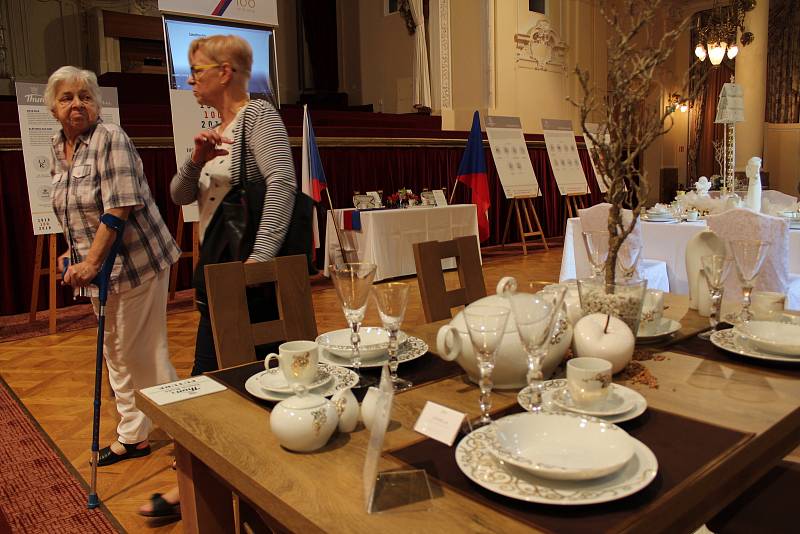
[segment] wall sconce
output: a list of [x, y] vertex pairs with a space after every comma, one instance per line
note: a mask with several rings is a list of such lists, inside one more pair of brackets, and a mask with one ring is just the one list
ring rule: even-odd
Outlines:
[[690, 107], [690, 103], [688, 99], [682, 98], [680, 94], [674, 93], [670, 95], [666, 109], [667, 113], [673, 113], [677, 111], [684, 113], [688, 111]]

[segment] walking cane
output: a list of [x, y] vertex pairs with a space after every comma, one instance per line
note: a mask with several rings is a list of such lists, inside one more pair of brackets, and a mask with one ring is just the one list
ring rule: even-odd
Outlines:
[[113, 215], [106, 213], [101, 216], [100, 222], [116, 232], [116, 236], [111, 248], [98, 274], [92, 282], [98, 286], [99, 294], [98, 332], [97, 337], [94, 396], [93, 409], [94, 407], [91, 452], [91, 475], [90, 490], [88, 496], [88, 508], [93, 509], [99, 506], [100, 502], [96, 491], [97, 465], [99, 453], [99, 434], [101, 401], [103, 352], [105, 317], [105, 308], [111, 274], [118, 251], [121, 244], [125, 221]]

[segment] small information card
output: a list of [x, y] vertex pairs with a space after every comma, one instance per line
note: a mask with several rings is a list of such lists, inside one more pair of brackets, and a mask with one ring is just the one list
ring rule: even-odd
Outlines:
[[195, 376], [187, 379], [142, 389], [141, 393], [149, 398], [158, 405], [163, 405], [222, 391], [228, 388], [220, 383], [207, 376]]
[[466, 414], [433, 402], [427, 401], [414, 427], [415, 431], [441, 442], [449, 446], [452, 446]]

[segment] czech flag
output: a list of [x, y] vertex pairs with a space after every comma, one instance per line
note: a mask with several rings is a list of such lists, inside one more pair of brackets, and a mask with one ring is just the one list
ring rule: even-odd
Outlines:
[[472, 125], [465, 152], [459, 166], [457, 180], [463, 183], [471, 189], [471, 200], [477, 207], [477, 215], [480, 241], [482, 242], [488, 239], [490, 235], [488, 213], [491, 204], [489, 193], [487, 167], [483, 145], [478, 111], [475, 111]]
[[[313, 129], [306, 105], [305, 104], [304, 109], [302, 153], [302, 192], [309, 196], [318, 204], [321, 200], [321, 192], [326, 189], [327, 185], [326, 179], [319, 154]], [[320, 244], [316, 207], [314, 207], [312, 215], [312, 230], [314, 242], [314, 249], [319, 248]]]

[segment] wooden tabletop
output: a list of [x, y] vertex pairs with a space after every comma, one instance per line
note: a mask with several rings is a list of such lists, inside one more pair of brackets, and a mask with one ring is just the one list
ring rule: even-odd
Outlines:
[[[325, 448], [312, 454], [296, 454], [281, 448], [269, 430], [269, 412], [230, 390], [160, 407], [137, 392], [137, 405], [178, 443], [245, 496], [291, 530], [309, 532], [315, 531], [404, 533], [417, 531], [466, 532], [531, 532], [529, 527], [444, 487], [439, 489], [443, 497], [432, 499], [428, 512], [369, 514], [364, 512], [362, 473], [369, 433], [360, 426], [353, 434], [337, 434]], [[659, 381], [658, 389], [628, 384], [646, 397], [649, 406], [755, 435], [750, 444], [737, 453], [741, 472], [719, 471], [708, 475], [709, 487], [700, 480], [685, 496], [685, 506], [693, 511], [690, 519], [708, 518], [795, 446], [800, 439], [800, 381], [778, 373], [736, 363], [720, 363], [665, 351], [665, 358], [643, 363]], [[426, 401], [431, 400], [476, 417], [478, 413], [478, 390], [461, 376], [425, 385], [396, 396], [383, 450], [399, 449], [423, 438], [411, 429]], [[709, 321], [688, 310], [686, 297], [668, 296], [665, 315], [683, 322], [680, 335], [689, 335], [705, 328]], [[435, 333], [443, 322], [406, 329], [425, 340], [435, 351]], [[493, 393], [494, 410], [516, 404], [516, 391], [497, 391]], [[381, 470], [402, 467], [391, 459], [382, 458]]]

